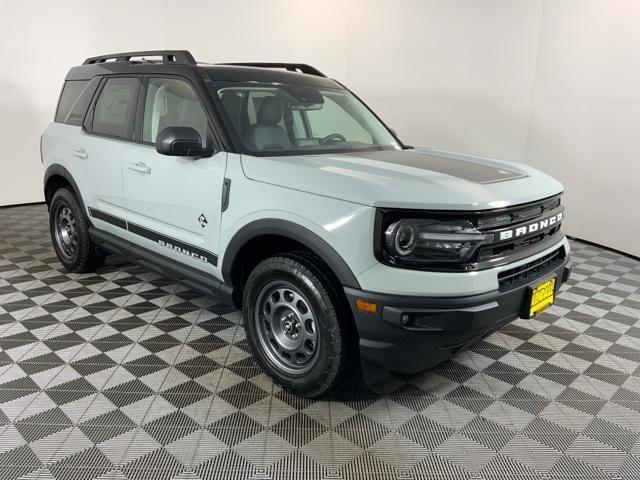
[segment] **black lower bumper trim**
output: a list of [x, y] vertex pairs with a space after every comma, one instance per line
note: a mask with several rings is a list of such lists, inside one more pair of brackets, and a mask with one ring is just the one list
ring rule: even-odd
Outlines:
[[[414, 373], [433, 367], [519, 317], [524, 304], [528, 299], [530, 288], [551, 277], [556, 277], [556, 292], [569, 276], [571, 267], [568, 256], [563, 262], [527, 283], [505, 291], [495, 291], [473, 296], [444, 298], [438, 297], [411, 297], [371, 293], [345, 287], [345, 292], [351, 306], [359, 335], [360, 355], [364, 363], [403, 373]], [[366, 313], [356, 309], [355, 304], [356, 298], [377, 304], [377, 314]]]

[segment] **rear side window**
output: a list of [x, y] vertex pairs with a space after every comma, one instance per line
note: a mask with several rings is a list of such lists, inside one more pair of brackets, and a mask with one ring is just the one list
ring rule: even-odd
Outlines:
[[88, 80], [75, 80], [73, 81], [66, 81], [60, 97], [55, 117], [55, 122], [64, 123], [72, 108], [89, 82]]
[[92, 129], [93, 133], [124, 138], [131, 138], [132, 127], [135, 114], [139, 81], [135, 78], [112, 78], [108, 79], [97, 100], [93, 117]]

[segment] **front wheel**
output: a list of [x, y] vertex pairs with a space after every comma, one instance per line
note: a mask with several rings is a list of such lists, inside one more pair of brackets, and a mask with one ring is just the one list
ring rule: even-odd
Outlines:
[[318, 397], [338, 386], [346, 377], [353, 367], [357, 345], [350, 318], [336, 289], [317, 259], [309, 255], [292, 253], [271, 257], [258, 264], [249, 277], [245, 287], [243, 301], [243, 316], [249, 342], [259, 363], [270, 376], [287, 390], [309, 397]]

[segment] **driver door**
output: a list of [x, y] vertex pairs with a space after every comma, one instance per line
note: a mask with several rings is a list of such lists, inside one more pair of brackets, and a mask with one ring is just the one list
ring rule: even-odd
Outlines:
[[174, 157], [159, 154], [155, 148], [155, 141], [159, 132], [166, 127], [192, 127], [200, 134], [204, 147], [213, 147], [213, 138], [205, 110], [196, 91], [188, 80], [176, 77], [152, 77], [145, 80], [140, 103], [141, 127], [141, 141], [128, 145], [123, 168], [123, 190], [130, 240], [162, 255], [220, 277], [217, 265], [222, 192], [226, 165], [226, 152], [218, 152], [207, 158]]

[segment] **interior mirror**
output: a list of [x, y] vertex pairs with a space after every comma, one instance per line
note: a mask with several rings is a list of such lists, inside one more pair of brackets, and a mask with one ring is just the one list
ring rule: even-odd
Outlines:
[[156, 149], [158, 153], [170, 156], [195, 157], [203, 157], [212, 155], [214, 151], [212, 148], [202, 148], [202, 140], [199, 133], [194, 129], [190, 127], [167, 127], [159, 132], [156, 139]]

